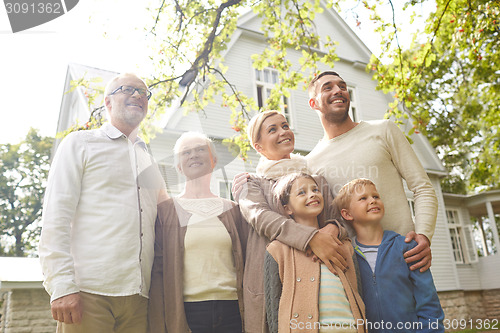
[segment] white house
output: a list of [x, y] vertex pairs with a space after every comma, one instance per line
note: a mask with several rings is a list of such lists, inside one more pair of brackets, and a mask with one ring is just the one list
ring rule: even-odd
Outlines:
[[[493, 235], [491, 244], [498, 251], [478, 258], [471, 217], [480, 217], [480, 221], [494, 221], [500, 212], [500, 191], [494, 191], [473, 196], [464, 196], [442, 193], [439, 180], [447, 172], [427, 139], [421, 134], [413, 134], [414, 149], [434, 185], [439, 201], [439, 208], [435, 234], [432, 241], [433, 260], [431, 269], [447, 318], [465, 319], [488, 318], [500, 318], [500, 262], [498, 232], [493, 222], [488, 232]], [[184, 116], [182, 110], [171, 108], [164, 117], [164, 131], [150, 142], [150, 147], [163, 172], [170, 194], [174, 195], [180, 192], [183, 183], [174, 169], [172, 148], [174, 143], [181, 133], [190, 130], [202, 131], [218, 142], [219, 165], [213, 177], [212, 190], [224, 197], [230, 197], [231, 181], [234, 175], [242, 171], [254, 171], [259, 157], [252, 151], [246, 163], [234, 157], [220, 141], [234, 134], [229, 124], [230, 110], [221, 107], [221, 102], [216, 100], [214, 104], [207, 106], [203, 113], [191, 113]], [[347, 81], [351, 95], [351, 115], [356, 121], [382, 119], [390, 98], [374, 88], [376, 84], [365, 69], [372, 53], [368, 49], [335, 11], [325, 7], [324, 12], [315, 18], [316, 30], [324, 42], [326, 33], [338, 41], [337, 52], [339, 59], [334, 69]], [[277, 81], [276, 73], [271, 67], [260, 71], [253, 69], [251, 55], [265, 50], [265, 37], [260, 30], [261, 20], [252, 11], [240, 17], [238, 26], [224, 55], [224, 64], [229, 67], [225, 75], [238, 89], [258, 100], [264, 100], [268, 91]], [[314, 147], [323, 134], [321, 125], [314, 111], [309, 108], [306, 90], [299, 89], [291, 93], [285, 112], [296, 135], [296, 151], [306, 154]], [[83, 89], [77, 89], [71, 93], [63, 95], [58, 126], [58, 131], [64, 131], [77, 119], [84, 123], [90, 114]], [[88, 77], [102, 77], [104, 83], [116, 73], [74, 64], [68, 67], [65, 91], [70, 89], [70, 81], [80, 78], [84, 72]], [[288, 58], [298, 66], [299, 51], [289, 50]], [[408, 203], [412, 208], [412, 193], [408, 191]], [[321, 52], [321, 42], [318, 48]]]

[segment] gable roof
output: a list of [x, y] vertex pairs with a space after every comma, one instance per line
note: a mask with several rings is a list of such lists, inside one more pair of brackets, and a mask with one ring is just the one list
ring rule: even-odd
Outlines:
[[64, 87], [63, 95], [57, 128], [58, 132], [66, 129], [73, 124], [76, 119], [80, 121], [87, 122], [92, 108], [97, 107], [103, 103], [102, 99], [96, 100], [94, 104], [89, 108], [88, 107], [81, 109], [79, 113], [70, 112], [74, 104], [87, 105], [88, 103], [88, 99], [85, 95], [85, 88], [80, 86], [71, 92], [69, 92], [71, 88], [71, 81], [78, 80], [83, 78], [88, 81], [93, 81], [90, 87], [97, 88], [100, 86], [104, 87], [108, 81], [119, 73], [88, 66], [72, 63], [68, 65]]
[[[325, 0], [319, 1], [323, 12], [316, 15], [314, 22], [316, 28], [321, 25], [321, 28], [316, 31], [322, 41], [325, 41], [327, 36], [333, 37], [338, 43], [336, 50], [337, 56], [342, 60], [355, 63], [358, 62], [364, 65], [368, 63], [372, 53], [359, 37], [334, 9], [327, 6]], [[262, 18], [251, 10], [239, 16], [237, 27], [239, 29], [253, 32], [265, 36], [260, 28], [262, 24]]]
[[[339, 64], [344, 64], [342, 68], [347, 71], [347, 66], [357, 68], [356, 75], [352, 76], [353, 83], [359, 83], [359, 89], [365, 91], [370, 90], [370, 95], [378, 95], [376, 113], [373, 107], [369, 107], [366, 103], [364, 109], [370, 113], [366, 119], [380, 119], [384, 116], [386, 103], [390, 103], [390, 96], [375, 90], [375, 84], [364, 70], [371, 56], [371, 52], [352, 29], [345, 22], [335, 10], [328, 8], [322, 1], [323, 13], [316, 15], [315, 22], [317, 30], [322, 40], [326, 40], [327, 34], [339, 41], [336, 52], [340, 59]], [[251, 10], [239, 16], [236, 30], [222, 55], [232, 72], [236, 70], [233, 66], [246, 67], [251, 66], [250, 62], [243, 59], [239, 43], [249, 43], [249, 39], [257, 43], [265, 43], [264, 33], [260, 29], [263, 19]], [[446, 170], [425, 136], [421, 134], [413, 134], [412, 138], [414, 141], [413, 148], [427, 172], [440, 176], [446, 175]], [[191, 113], [184, 116], [181, 108], [177, 105], [167, 111], [166, 121], [162, 125], [167, 130], [174, 130], [188, 127], [199, 130], [203, 130], [203, 125], [208, 123], [214, 119], [204, 119], [201, 113]], [[301, 108], [309, 109], [301, 93], [298, 89], [292, 93], [296, 96], [294, 100], [295, 104], [294, 108], [299, 109], [298, 100]], [[314, 143], [310, 140], [301, 144], [299, 138], [303, 133], [296, 137], [296, 148], [307, 153], [306, 149], [312, 150]], [[218, 118], [220, 122], [224, 121], [219, 107], [210, 108], [210, 118]], [[229, 136], [225, 128], [218, 128], [214, 133], [213, 129], [208, 135], [214, 136], [225, 134]], [[258, 44], [253, 44], [245, 49], [257, 52], [253, 48]], [[412, 124], [408, 122], [405, 127], [406, 132], [411, 128]], [[246, 94], [250, 92], [247, 82], [246, 84]], [[242, 75], [241, 68], [238, 68], [238, 76]], [[363, 76], [363, 84], [357, 81]], [[249, 54], [243, 54], [247, 59]]]
[[[343, 61], [350, 63], [363, 69], [368, 63], [372, 53], [355, 33], [340, 16], [334, 9], [327, 7], [325, 2], [321, 0], [320, 4], [324, 12], [317, 15], [314, 21], [317, 27], [322, 27], [317, 31], [322, 41], [326, 41], [326, 36], [334, 37], [339, 44], [336, 49], [337, 56]], [[226, 49], [221, 54], [223, 58], [230, 53], [233, 47], [240, 39], [244, 35], [251, 35], [264, 41], [265, 39], [264, 34], [261, 29], [262, 19], [253, 10], [248, 10], [238, 17], [237, 28], [231, 37]], [[166, 129], [170, 128], [173, 129], [177, 128], [180, 122], [193, 121], [197, 121], [198, 116], [192, 114], [188, 115], [188, 121], [179, 108], [178, 103], [173, 102], [171, 107], [166, 110], [165, 114], [162, 118], [162, 127]], [[335, 36], [330, 34], [335, 31]], [[321, 54], [322, 50], [316, 50]]]
[[[97, 100], [89, 108], [85, 88], [80, 86], [70, 92], [72, 88], [70, 83], [74, 80], [79, 80], [83, 78], [91, 83], [90, 85], [92, 89], [103, 88], [108, 81], [119, 73], [88, 66], [73, 63], [69, 63], [66, 75], [61, 104], [56, 131], [58, 133], [66, 130], [77, 122], [80, 124], [87, 122], [90, 116], [91, 110], [103, 104], [103, 98]], [[55, 140], [51, 155], [53, 156], [61, 140], [61, 139]]]

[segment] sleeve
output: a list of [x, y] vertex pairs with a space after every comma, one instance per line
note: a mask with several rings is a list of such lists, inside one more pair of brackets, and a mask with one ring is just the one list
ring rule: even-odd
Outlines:
[[[444, 327], [443, 323], [444, 315], [433, 280], [430, 270], [427, 270], [423, 273], [418, 270], [412, 271], [409, 268], [411, 264], [408, 264], [408, 269], [410, 272], [410, 279], [413, 285], [413, 293], [416, 304], [416, 313], [419, 321], [422, 325], [422, 329], [417, 331], [421, 333], [440, 332], [444, 332]], [[416, 246], [416, 242], [412, 241], [406, 248], [405, 252]]]
[[436, 193], [428, 176], [410, 144], [400, 129], [393, 122], [388, 120], [387, 122], [387, 141], [395, 167], [406, 182], [409, 189], [414, 193], [415, 211], [415, 229], [416, 233], [425, 235], [431, 242], [434, 232], [436, 223], [438, 204]]
[[282, 289], [282, 284], [279, 275], [279, 268], [278, 264], [269, 252], [266, 251], [264, 262], [264, 282], [265, 304], [267, 321], [270, 333], [278, 333], [278, 322], [279, 306]]
[[151, 283], [149, 297], [149, 301], [148, 318], [150, 330], [151, 332], [160, 333], [167, 333], [165, 322], [165, 312], [163, 279], [163, 227], [162, 218], [164, 215], [164, 211], [160, 208], [159, 208], [155, 226], [154, 258], [151, 277]]
[[[268, 238], [270, 241], [277, 240], [287, 245], [302, 251], [305, 251], [310, 240], [319, 230], [315, 228], [298, 224], [293, 219], [288, 218], [272, 209], [266, 198], [264, 191], [268, 191], [268, 197], [273, 198], [270, 194], [272, 190], [272, 186], [270, 181], [266, 189], [261, 188], [261, 183], [253, 177], [247, 182], [248, 188], [247, 196], [239, 198], [239, 203], [242, 215], [245, 219], [254, 229], [259, 235]], [[279, 207], [275, 201], [272, 206]]]
[[44, 200], [42, 219], [42, 229], [39, 247], [39, 254], [44, 280], [43, 285], [51, 297], [51, 301], [73, 293], [79, 292], [79, 288], [76, 283], [73, 258], [71, 254], [71, 226], [75, 216], [82, 186], [81, 182], [85, 168], [85, 141], [80, 133], [76, 132], [70, 134], [61, 142], [55, 155], [50, 170]]

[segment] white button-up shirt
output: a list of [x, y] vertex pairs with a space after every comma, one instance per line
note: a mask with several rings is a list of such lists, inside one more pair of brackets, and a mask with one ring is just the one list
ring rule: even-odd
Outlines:
[[110, 124], [105, 124], [101, 129], [70, 133], [61, 143], [55, 155], [49, 174], [44, 203], [42, 220], [43, 224], [39, 250], [40, 259], [44, 276], [44, 285], [51, 297], [51, 301], [66, 295], [80, 291], [109, 296], [124, 296], [138, 294], [148, 297], [154, 250], [155, 223], [158, 195], [165, 185], [158, 168], [142, 140], [138, 139], [133, 143], [117, 129]]

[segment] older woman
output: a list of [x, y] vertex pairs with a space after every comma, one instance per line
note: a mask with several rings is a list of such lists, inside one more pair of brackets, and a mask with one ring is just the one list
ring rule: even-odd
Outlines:
[[247, 236], [247, 224], [242, 222], [238, 207], [234, 202], [218, 197], [210, 191], [211, 176], [217, 160], [213, 143], [204, 134], [189, 132], [182, 135], [177, 141], [174, 149], [178, 171], [186, 178], [185, 188], [179, 196], [163, 202], [158, 206], [158, 215], [156, 223], [155, 258], [153, 267], [150, 297], [150, 327], [152, 333], [171, 332], [179, 333], [190, 332], [218, 332], [239, 333], [243, 331], [242, 283], [246, 240]]
[[[292, 153], [294, 149], [294, 135], [285, 117], [277, 111], [266, 111], [256, 115], [249, 123], [247, 134], [253, 147], [261, 156], [257, 169], [257, 175], [248, 176], [244, 175], [235, 178], [235, 184], [246, 182], [245, 191], [239, 195], [239, 202], [242, 215], [252, 226], [248, 239], [244, 283], [245, 323], [246, 332], [258, 333], [267, 332], [265, 309], [263, 268], [265, 249], [270, 241], [276, 239], [287, 245], [302, 251], [310, 250], [326, 264], [330, 270], [334, 271], [332, 263], [342, 270], [346, 269], [346, 262], [344, 258], [338, 251], [340, 241], [328, 233], [319, 232], [316, 228], [298, 224], [294, 221], [280, 214], [282, 208], [277, 199], [272, 196], [272, 187], [278, 178], [292, 172], [303, 172], [308, 173], [306, 161], [302, 156]], [[326, 202], [332, 201], [332, 197], [326, 181], [323, 177], [315, 177], [323, 193]], [[325, 209], [320, 216], [320, 222], [333, 217], [332, 209]], [[239, 192], [236, 185], [232, 192]]]

